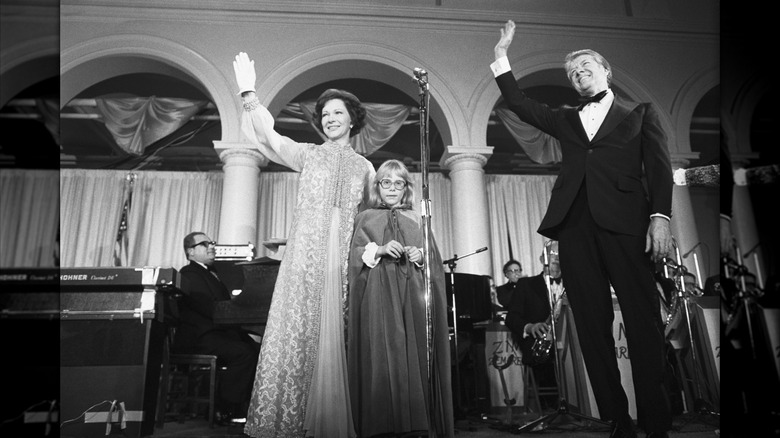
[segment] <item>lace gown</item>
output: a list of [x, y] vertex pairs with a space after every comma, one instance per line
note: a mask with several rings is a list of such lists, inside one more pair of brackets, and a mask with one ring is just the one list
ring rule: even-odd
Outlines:
[[349, 246], [353, 230], [353, 221], [364, 198], [365, 188], [375, 173], [372, 164], [349, 147], [330, 142], [320, 145], [297, 143], [273, 131], [273, 118], [263, 106], [242, 114], [242, 131], [265, 156], [300, 173], [299, 188], [293, 222], [289, 233], [284, 257], [280, 265], [263, 340], [244, 432], [251, 437], [355, 437], [347, 385], [344, 318], [347, 304], [347, 269]]

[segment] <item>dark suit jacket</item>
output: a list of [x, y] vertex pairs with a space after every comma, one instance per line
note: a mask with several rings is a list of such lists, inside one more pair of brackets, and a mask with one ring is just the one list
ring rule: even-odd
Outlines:
[[667, 140], [657, 113], [651, 104], [630, 102], [617, 95], [601, 127], [591, 142], [588, 138], [579, 117], [577, 108], [569, 107], [554, 109], [525, 97], [511, 71], [497, 77], [496, 81], [509, 108], [522, 120], [559, 140], [563, 157], [560, 172], [555, 182], [547, 211], [538, 229], [539, 233], [553, 239], [558, 239], [558, 227], [564, 219], [582, 184], [586, 181], [587, 195], [594, 221], [601, 227], [619, 233], [640, 236], [646, 235], [650, 213], [660, 213], [671, 217], [671, 205], [673, 182]]
[[213, 316], [216, 302], [232, 299], [230, 293], [224, 284], [198, 263], [192, 262], [180, 269], [181, 288], [183, 295], [178, 304], [180, 317], [174, 341], [174, 349], [181, 352], [194, 350], [199, 338], [204, 334], [211, 331], [228, 330], [234, 327], [216, 325], [213, 320]]
[[502, 310], [508, 310], [509, 305], [512, 297], [517, 289], [517, 283], [508, 282], [503, 285], [497, 287], [496, 290], [497, 299], [499, 303], [503, 308]]
[[543, 273], [532, 277], [525, 277], [518, 280], [517, 287], [509, 304], [505, 323], [512, 333], [515, 340], [520, 346], [524, 358], [530, 357], [531, 351], [534, 341], [534, 336], [523, 337], [523, 330], [526, 324], [531, 323], [544, 322], [550, 315], [549, 297]]

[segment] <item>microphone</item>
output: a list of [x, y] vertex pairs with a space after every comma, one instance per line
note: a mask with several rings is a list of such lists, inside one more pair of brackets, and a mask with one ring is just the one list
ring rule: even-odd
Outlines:
[[695, 245], [688, 251], [682, 255], [682, 258], [687, 258], [697, 247], [701, 245], [702, 242], [700, 241]]
[[486, 251], [488, 248], [486, 247], [482, 247], [484, 248], [481, 248], [475, 251], [475, 253], [478, 253]]
[[427, 71], [421, 68], [414, 68], [413, 73], [415, 77], [415, 78], [419, 79], [427, 75]]

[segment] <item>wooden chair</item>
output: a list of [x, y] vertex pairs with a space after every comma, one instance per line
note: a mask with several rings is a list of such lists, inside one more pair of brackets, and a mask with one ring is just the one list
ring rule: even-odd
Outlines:
[[[208, 418], [210, 428], [214, 428], [215, 418], [215, 401], [217, 386], [217, 356], [200, 354], [171, 354], [170, 349], [173, 333], [170, 333], [165, 345], [162, 364], [156, 421], [156, 428], [163, 428], [167, 416], [173, 416], [183, 423], [186, 412], [169, 412], [169, 406], [172, 408], [183, 403], [188, 407], [204, 405], [208, 407]], [[206, 392], [202, 391], [204, 386], [208, 388]], [[206, 384], [202, 384], [205, 378]]]

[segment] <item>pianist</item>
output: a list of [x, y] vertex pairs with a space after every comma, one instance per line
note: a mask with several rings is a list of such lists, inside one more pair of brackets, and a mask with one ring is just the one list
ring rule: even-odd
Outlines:
[[215, 242], [202, 232], [192, 232], [183, 239], [184, 250], [189, 264], [181, 268], [181, 288], [183, 295], [178, 304], [180, 318], [176, 329], [172, 350], [176, 353], [212, 354], [218, 356], [218, 365], [226, 368], [220, 378], [217, 406], [217, 421], [224, 425], [245, 422], [260, 346], [247, 332], [237, 325], [219, 325], [214, 323], [213, 316], [217, 301], [231, 300], [229, 290], [220, 280], [214, 268], [215, 252]]

